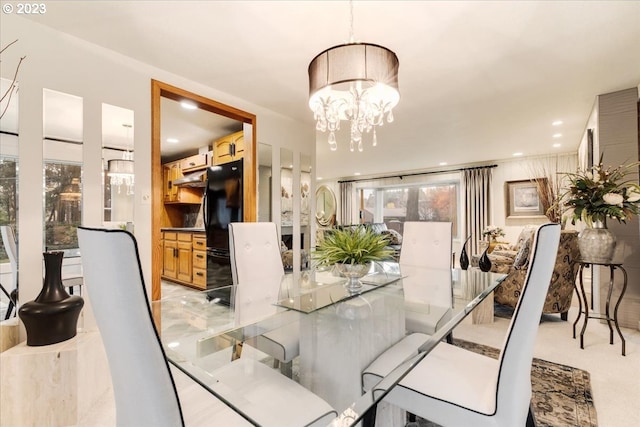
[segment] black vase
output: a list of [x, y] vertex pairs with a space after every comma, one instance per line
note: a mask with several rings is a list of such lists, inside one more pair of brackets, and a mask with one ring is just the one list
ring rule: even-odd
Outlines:
[[459, 261], [460, 262], [460, 266], [462, 270], [467, 270], [469, 265], [469, 258], [466, 249], [466, 245], [468, 241], [471, 237], [471, 234], [465, 241], [462, 247], [462, 248]]
[[83, 298], [76, 296], [70, 296], [66, 291], [62, 283], [61, 272], [63, 257], [63, 252], [45, 252], [43, 256], [45, 261], [45, 276], [42, 290], [34, 301], [27, 302], [20, 307], [19, 316], [25, 326], [28, 346], [40, 346], [53, 344], [67, 340], [75, 336], [77, 332], [77, 321], [84, 304]]
[[491, 270], [492, 265], [491, 261], [488, 256], [488, 247], [483, 253], [479, 260], [478, 266], [483, 272], [487, 272]]

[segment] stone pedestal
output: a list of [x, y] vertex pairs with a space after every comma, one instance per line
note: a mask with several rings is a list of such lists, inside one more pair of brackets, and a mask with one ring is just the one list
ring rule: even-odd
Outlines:
[[47, 425], [64, 426], [75, 425], [89, 412], [92, 407], [111, 387], [111, 382], [108, 364], [99, 332], [87, 332], [60, 343], [36, 347], [28, 346], [23, 342], [5, 351], [0, 354], [0, 426], [40, 426]]
[[19, 321], [17, 317], [15, 317], [0, 322], [0, 353], [13, 347], [19, 343], [19, 334], [20, 330], [19, 325]]
[[480, 324], [493, 323], [494, 319], [494, 294], [493, 292], [484, 299], [472, 312], [471, 315], [473, 324]]

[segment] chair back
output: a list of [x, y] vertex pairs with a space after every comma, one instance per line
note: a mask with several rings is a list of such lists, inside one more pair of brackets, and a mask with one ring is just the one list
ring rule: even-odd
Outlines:
[[535, 340], [544, 302], [547, 292], [555, 262], [560, 236], [560, 224], [553, 224], [549, 223], [539, 227], [534, 238], [528, 271], [519, 301], [515, 308], [500, 357], [500, 369], [498, 374], [496, 419], [501, 420], [497, 425], [525, 425], [531, 396], [531, 381], [530, 376]]
[[0, 226], [0, 232], [2, 239], [5, 251], [8, 257], [11, 269], [12, 278], [10, 287], [6, 289], [9, 293], [17, 288], [18, 278], [18, 260], [17, 247], [15, 237], [13, 230], [10, 226], [6, 225], [4, 226]]
[[276, 224], [265, 222], [244, 222], [242, 223], [230, 223], [229, 228], [229, 242], [232, 277], [235, 289], [234, 302], [234, 310], [236, 314], [236, 319], [243, 323], [271, 314], [276, 310], [272, 304], [278, 300], [280, 285], [284, 272]]
[[402, 245], [399, 261], [401, 265], [408, 265], [444, 269], [451, 268], [452, 260], [452, 222], [404, 222]]
[[175, 386], [162, 345], [154, 324], [140, 264], [136, 240], [132, 234], [123, 230], [110, 230], [79, 227], [77, 232], [82, 261], [86, 289], [104, 345], [109, 363], [116, 405], [116, 425], [121, 426], [184, 426], [183, 417]]

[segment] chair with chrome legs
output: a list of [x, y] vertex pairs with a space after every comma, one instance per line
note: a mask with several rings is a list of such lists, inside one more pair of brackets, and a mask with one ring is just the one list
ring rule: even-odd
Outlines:
[[[285, 273], [280, 253], [279, 240], [275, 223], [260, 222], [231, 223], [229, 227], [229, 242], [233, 283], [235, 287], [234, 307], [236, 314], [245, 318], [259, 317], [275, 310], [274, 304], [278, 299], [281, 280]], [[273, 357], [285, 375], [292, 377], [292, 360], [299, 355], [299, 322], [294, 321], [289, 324], [257, 336], [247, 343]]]
[[[398, 384], [390, 389], [384, 400], [401, 407], [412, 413], [444, 426], [489, 426], [496, 427], [533, 425], [533, 418], [530, 410], [531, 388], [531, 368], [535, 338], [545, 298], [554, 266], [560, 235], [560, 224], [547, 224], [540, 226], [535, 236], [529, 269], [520, 299], [515, 310], [498, 360], [441, 342], [416, 365]], [[376, 392], [376, 384], [396, 367], [420, 351], [420, 345], [428, 339], [427, 335], [413, 334], [402, 340], [384, 353], [363, 372], [363, 384], [365, 389], [372, 389]]]
[[[116, 406], [116, 426], [131, 426], [177, 427], [187, 424], [202, 426], [253, 426], [240, 413], [247, 414], [260, 425], [274, 425], [272, 413], [280, 414], [278, 425], [296, 426], [327, 425], [336, 415], [335, 411], [325, 402], [301, 386], [265, 365], [239, 359], [226, 366], [223, 372], [215, 372], [217, 381], [230, 390], [236, 382], [251, 380], [251, 399], [242, 398], [232, 409], [191, 378], [168, 362], [154, 323], [143, 277], [135, 238], [128, 231], [96, 229], [78, 227], [78, 234], [86, 289], [108, 358]], [[273, 394], [287, 397], [286, 404], [274, 403]], [[306, 409], [292, 415], [291, 407]]]

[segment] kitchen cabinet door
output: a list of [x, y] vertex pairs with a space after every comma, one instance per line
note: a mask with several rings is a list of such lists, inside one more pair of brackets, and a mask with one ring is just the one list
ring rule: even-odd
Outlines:
[[177, 278], [177, 241], [173, 240], [163, 240], [163, 276], [170, 278]]
[[183, 281], [188, 282], [192, 282], [192, 242], [182, 242], [178, 241], [177, 244], [177, 279]]
[[241, 131], [230, 135], [228, 135], [215, 141], [213, 145], [214, 159], [213, 164], [217, 165], [226, 163], [243, 158], [245, 148], [243, 132]]

